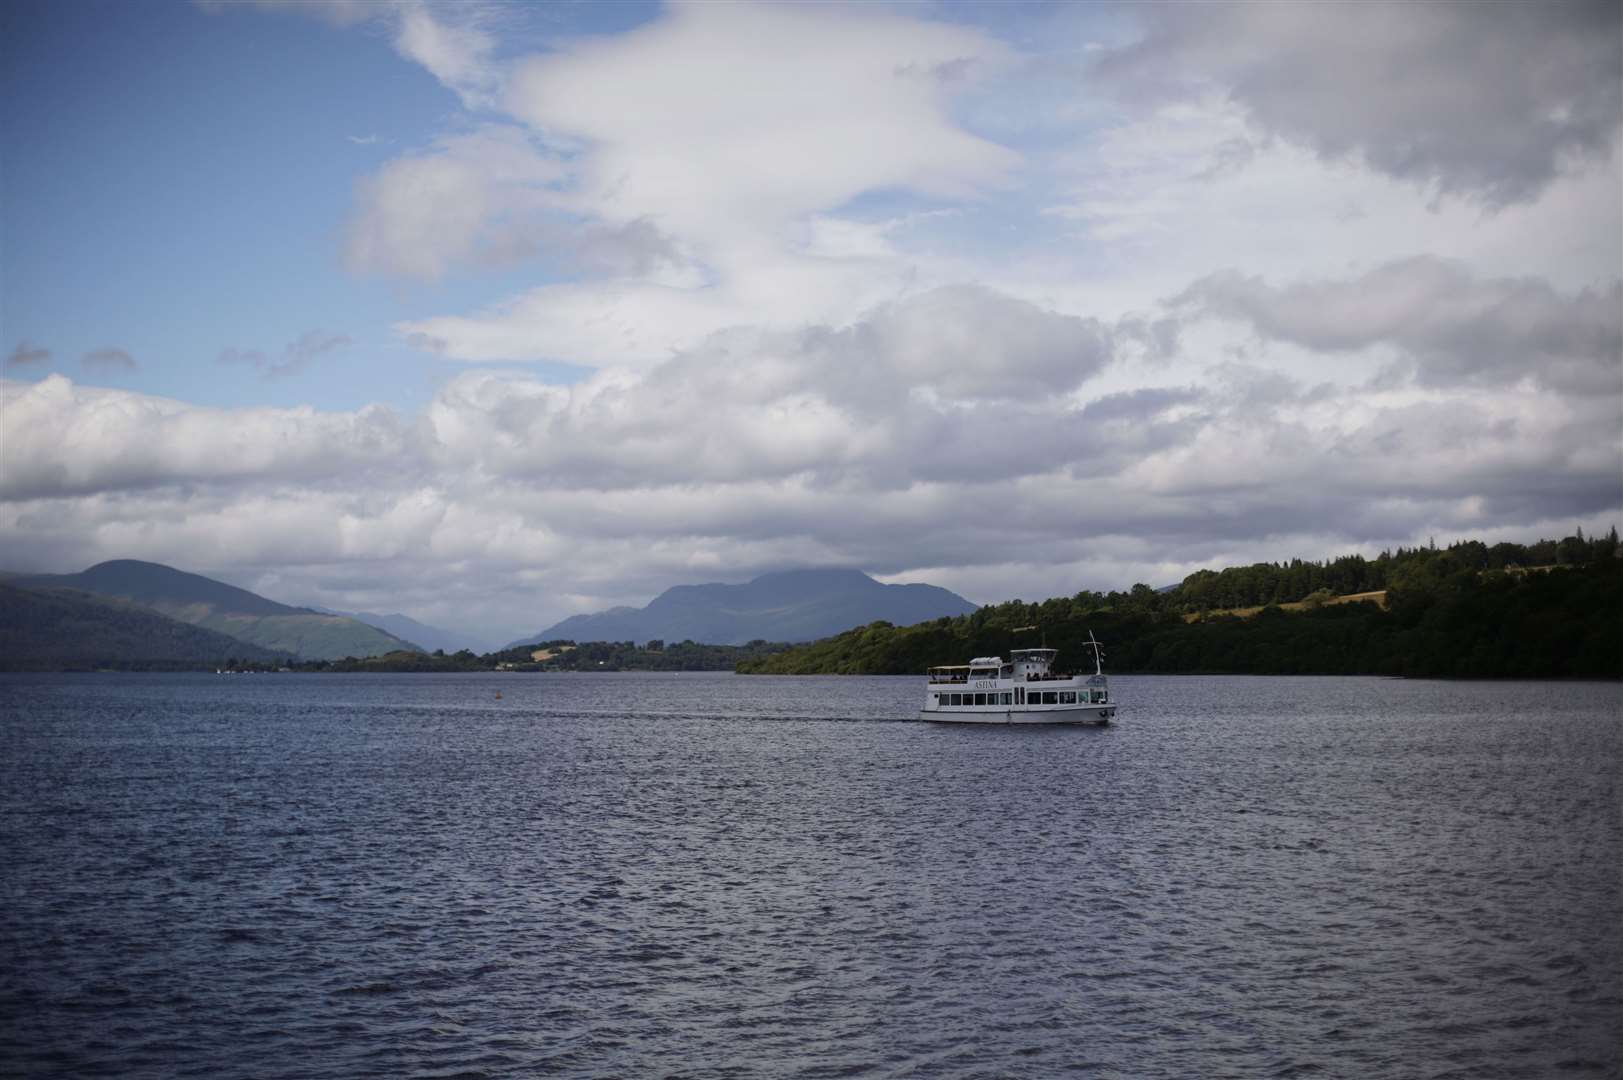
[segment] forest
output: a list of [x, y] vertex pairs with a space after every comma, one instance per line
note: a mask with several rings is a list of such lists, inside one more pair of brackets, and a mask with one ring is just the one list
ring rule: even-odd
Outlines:
[[[1141, 584], [1126, 592], [1089, 592], [1033, 603], [1016, 600], [981, 608], [971, 615], [904, 628], [878, 623], [738, 665], [746, 673], [921, 674], [927, 667], [1042, 644], [1060, 649], [1061, 659], [1080, 664], [1089, 631], [1106, 644], [1107, 670], [1114, 673], [1370, 674], [1417, 677], [1623, 677], [1623, 565], [1614, 528], [1607, 538], [1489, 546], [1477, 541], [1386, 552], [1372, 560], [1356, 556], [1319, 563], [1296, 561], [1191, 574], [1181, 585], [1161, 592]], [[1385, 602], [1323, 603], [1329, 596], [1385, 590]], [[1262, 611], [1250, 616], [1221, 614], [1221, 609], [1261, 605]], [[1303, 601], [1306, 610], [1286, 612], [1279, 604]]]

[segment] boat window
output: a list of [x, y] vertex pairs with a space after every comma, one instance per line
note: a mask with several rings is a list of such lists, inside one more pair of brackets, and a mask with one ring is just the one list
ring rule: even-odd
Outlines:
[[961, 694], [954, 693], [950, 695], [950, 705], [957, 706], [961, 704]]
[[1042, 703], [1050, 705], [1057, 704], [1057, 692], [1053, 691], [1047, 691], [1043, 693], [1044, 702]]
[[1076, 691], [1061, 691], [1059, 697], [1059, 704], [1076, 704]]
[[977, 693], [975, 696], [975, 704], [979, 706], [985, 706], [987, 695], [984, 693]]

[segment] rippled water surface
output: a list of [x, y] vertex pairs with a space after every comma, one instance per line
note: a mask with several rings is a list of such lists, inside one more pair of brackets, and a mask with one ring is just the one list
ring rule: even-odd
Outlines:
[[1623, 687], [1613, 684], [1447, 683], [1363, 679], [1115, 678], [1121, 720], [1111, 728], [964, 728], [912, 722], [921, 680], [630, 675], [492, 676], [0, 676], [0, 1073], [15, 1075], [793, 1077], [1541, 1077], [1623, 1074]]

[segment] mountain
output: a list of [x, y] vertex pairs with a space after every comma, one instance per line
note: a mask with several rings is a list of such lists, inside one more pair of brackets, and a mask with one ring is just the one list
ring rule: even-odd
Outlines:
[[0, 582], [0, 670], [91, 670], [110, 667], [169, 668], [221, 667], [233, 659], [240, 662], [281, 663], [291, 658], [286, 654], [274, 652], [219, 633], [170, 618], [136, 603], [64, 588], [45, 586], [23, 588]]
[[442, 650], [449, 654], [465, 649], [481, 654], [495, 650], [495, 643], [471, 635], [426, 624], [400, 613], [380, 614], [365, 612], [346, 612], [320, 608], [313, 609], [324, 613], [348, 617], [385, 631], [419, 646], [425, 651]]
[[17, 576], [7, 582], [13, 586], [71, 589], [141, 605], [178, 621], [211, 630], [259, 647], [305, 659], [333, 659], [374, 656], [401, 649], [418, 649], [410, 643], [357, 620], [284, 605], [230, 585], [159, 564], [132, 560], [116, 560], [102, 563], [76, 574]]
[[545, 640], [608, 641], [689, 640], [704, 644], [737, 645], [756, 640], [807, 642], [881, 619], [903, 627], [944, 616], [964, 615], [976, 610], [976, 605], [947, 590], [924, 584], [885, 585], [856, 570], [797, 570], [764, 575], [745, 584], [712, 584], [677, 586], [667, 590], [643, 608], [618, 607], [598, 614], [572, 616], [549, 628], [515, 642], [507, 647]]

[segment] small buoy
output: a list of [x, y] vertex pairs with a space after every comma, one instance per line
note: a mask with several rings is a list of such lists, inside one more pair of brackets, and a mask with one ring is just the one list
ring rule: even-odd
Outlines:
[[495, 698], [498, 700], [502, 699], [502, 693], [498, 690], [495, 694]]

